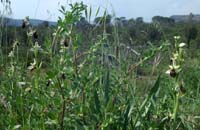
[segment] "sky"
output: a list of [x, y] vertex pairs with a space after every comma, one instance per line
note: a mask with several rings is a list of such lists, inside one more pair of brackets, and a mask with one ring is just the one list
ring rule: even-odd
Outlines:
[[[95, 13], [97, 8], [100, 7], [102, 11], [106, 9], [112, 14], [114, 13], [118, 17], [124, 16], [128, 18], [132, 18], [143, 17], [145, 22], [146, 21], [151, 21], [151, 18], [156, 15], [165, 16], [169, 17], [169, 16], [177, 14], [188, 14], [191, 12], [194, 14], [200, 14], [200, 0], [81, 0], [87, 5], [92, 7], [93, 11], [93, 13]], [[58, 16], [62, 16], [60, 12], [59, 14], [58, 8], [59, 9], [61, 5], [63, 5], [67, 7], [68, 3], [79, 1], [82, 1], [80, 0], [11, 0], [11, 7], [13, 12], [12, 17], [15, 18], [19, 18], [21, 19], [25, 17], [25, 16], [29, 16], [31, 18], [46, 20], [55, 21], [57, 20]]]

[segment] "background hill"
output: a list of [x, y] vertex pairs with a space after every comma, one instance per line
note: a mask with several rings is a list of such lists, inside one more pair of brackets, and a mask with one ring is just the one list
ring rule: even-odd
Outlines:
[[189, 21], [190, 20], [191, 20], [196, 23], [199, 23], [200, 21], [200, 15], [195, 15], [191, 14], [189, 15], [172, 15], [170, 18], [174, 19], [176, 23], [181, 23], [179, 22], [184, 23], [185, 23]]
[[[175, 20], [173, 21], [176, 23], [188, 23], [186, 22], [191, 21], [195, 23], [200, 23], [200, 15], [198, 14], [196, 15], [191, 14], [187, 15], [173, 15], [168, 18]], [[41, 24], [48, 24], [50, 26], [56, 26], [57, 24], [57, 22], [43, 20], [35, 19], [30, 19], [30, 24], [31, 22], [32, 26], [37, 26]], [[10, 26], [14, 26], [18, 27], [22, 25], [22, 19], [18, 19], [6, 18], [5, 23], [6, 25]]]
[[[34, 19], [30, 19], [30, 22], [32, 26], [37, 26], [41, 24], [48, 24], [50, 26], [56, 26], [57, 24], [57, 22], [55, 22], [43, 20]], [[5, 20], [5, 24], [9, 26], [14, 26], [18, 27], [22, 25], [22, 21], [24, 21], [22, 19], [18, 19], [6, 18]]]

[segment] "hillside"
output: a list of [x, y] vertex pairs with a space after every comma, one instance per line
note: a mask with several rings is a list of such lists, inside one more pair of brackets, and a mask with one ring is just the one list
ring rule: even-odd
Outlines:
[[[14, 26], [18, 27], [22, 25], [22, 21], [24, 21], [22, 19], [18, 19], [6, 18], [5, 23], [7, 26]], [[37, 26], [41, 24], [45, 24], [43, 23], [47, 22], [49, 26], [56, 26], [57, 24], [57, 22], [48, 21], [35, 19], [30, 19], [30, 22], [32, 26]]]
[[194, 15], [190, 14], [192, 15], [172, 15], [170, 18], [174, 19], [176, 23], [181, 23], [179, 22], [184, 23], [185, 23], [189, 21], [189, 20], [191, 16], [191, 20], [196, 23], [199, 23], [200, 21], [200, 15]]
[[[168, 18], [170, 18], [174, 20], [176, 24], [177, 23], [187, 23], [189, 20], [190, 19], [193, 21], [191, 22], [198, 23], [200, 22], [200, 15], [195, 15], [189, 14], [191, 15], [173, 15]], [[43, 20], [35, 19], [30, 19], [30, 24], [31, 22], [32, 26], [37, 26], [41, 24], [45, 24], [43, 23], [48, 22], [48, 25], [51, 26], [56, 26], [57, 24], [57, 22]], [[5, 23], [6, 25], [10, 26], [14, 26], [18, 27], [22, 25], [22, 19], [18, 19], [6, 18]]]

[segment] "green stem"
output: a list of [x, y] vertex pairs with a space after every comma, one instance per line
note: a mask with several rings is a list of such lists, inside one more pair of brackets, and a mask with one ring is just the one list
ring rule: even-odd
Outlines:
[[25, 125], [24, 113], [23, 108], [23, 100], [22, 87], [20, 90], [20, 105], [21, 109], [22, 123], [23, 128]]
[[175, 96], [174, 108], [173, 115], [174, 122], [176, 122], [177, 114], [177, 113], [179, 106], [179, 94], [178, 92]]
[[36, 66], [36, 74], [35, 83], [35, 87], [37, 90], [38, 92], [39, 90], [39, 68], [40, 70], [39, 65], [38, 60], [39, 62], [38, 57], [38, 50], [35, 50], [34, 54], [35, 52], [34, 56], [35, 54]]

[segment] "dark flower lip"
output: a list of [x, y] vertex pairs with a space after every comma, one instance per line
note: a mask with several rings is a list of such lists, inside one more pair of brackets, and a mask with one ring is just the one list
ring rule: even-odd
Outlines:
[[32, 67], [30, 70], [31, 72], [35, 70], [36, 68], [37, 67]]
[[66, 75], [63, 73], [62, 72], [61, 77], [64, 81], [66, 79]]
[[25, 28], [30, 25], [29, 20], [29, 18], [27, 16], [26, 18], [22, 20], [22, 24], [21, 27], [24, 28]]
[[38, 35], [37, 31], [34, 31], [33, 36], [34, 39], [38, 39]]
[[26, 26], [26, 24], [24, 20], [23, 19], [22, 26], [23, 30]]
[[177, 74], [175, 69], [171, 69], [170, 72], [170, 76], [172, 77], [176, 77]]
[[46, 84], [47, 87], [50, 86], [51, 82], [51, 80], [49, 79]]
[[65, 45], [63, 46], [68, 47], [68, 42], [66, 38], [63, 38], [61, 41], [61, 45]]

